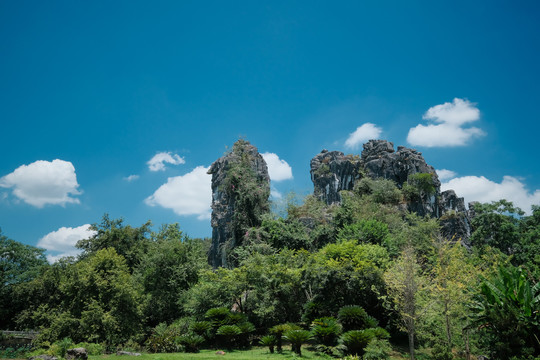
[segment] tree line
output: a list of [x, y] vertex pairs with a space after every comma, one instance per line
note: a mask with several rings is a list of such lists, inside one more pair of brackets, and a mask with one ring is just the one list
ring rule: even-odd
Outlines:
[[[387, 358], [391, 346], [406, 345], [413, 360], [418, 348], [428, 348], [433, 359], [469, 358], [472, 354], [484, 354], [496, 359], [533, 359], [540, 356], [540, 207], [534, 207], [528, 216], [505, 200], [476, 206], [469, 243], [441, 237], [438, 219], [418, 216], [405, 210], [406, 194], [391, 181], [364, 179], [351, 191], [342, 191], [342, 204], [328, 206], [310, 195], [301, 203], [290, 201], [283, 216], [251, 208], [261, 204], [260, 194], [251, 190], [242, 194], [242, 210], [257, 218], [247, 223], [242, 213], [235, 215], [240, 221], [234, 225], [235, 246], [226, 248], [229, 267], [212, 269], [207, 262], [210, 239], [192, 239], [183, 232], [178, 224], [167, 224], [152, 232], [151, 221], [135, 228], [107, 215], [91, 226], [96, 234], [77, 243], [82, 252], [78, 257], [68, 257], [51, 264], [47, 263], [43, 250], [17, 242], [0, 233], [0, 329], [40, 330], [36, 346], [46, 350], [63, 341], [95, 343], [109, 350], [121, 346], [138, 346], [154, 352], [195, 351], [202, 347], [219, 348], [245, 348], [258, 343], [280, 351], [283, 341], [288, 341], [299, 354], [303, 343], [310, 342], [320, 352], [335, 356], [354, 354], [367, 357], [379, 351], [379, 358]], [[245, 181], [249, 182], [249, 172], [241, 168]]]

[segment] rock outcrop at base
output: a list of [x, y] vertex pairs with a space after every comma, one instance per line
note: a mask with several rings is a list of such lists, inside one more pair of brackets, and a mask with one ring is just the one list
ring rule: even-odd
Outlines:
[[441, 184], [434, 168], [427, 164], [421, 153], [415, 150], [400, 145], [395, 152], [393, 143], [385, 140], [371, 140], [363, 145], [363, 150], [360, 157], [353, 155], [345, 155], [341, 152], [324, 150], [311, 160], [311, 176], [314, 186], [314, 195], [329, 205], [341, 202], [340, 190], [353, 190], [355, 182], [365, 176], [374, 179], [380, 178], [394, 181], [401, 190], [406, 184], [410, 185], [411, 180], [427, 182], [428, 191], [420, 191], [416, 193], [411, 193], [406, 205], [409, 211], [414, 212], [421, 216], [429, 216], [441, 219], [442, 234], [447, 238], [462, 239], [466, 241], [470, 235], [470, 221], [462, 198], [457, 197], [453, 190], [445, 191], [441, 193], [440, 188]]
[[[233, 248], [238, 245], [241, 240], [235, 232], [234, 225], [234, 215], [237, 210], [237, 201], [235, 193], [235, 189], [227, 188], [227, 186], [236, 186], [230, 181], [230, 170], [236, 166], [243, 166], [253, 173], [259, 189], [263, 194], [267, 193], [266, 200], [267, 202], [270, 191], [270, 180], [267, 165], [255, 146], [244, 140], [238, 140], [233, 146], [232, 151], [215, 161], [210, 167], [208, 174], [212, 174], [212, 213], [211, 217], [212, 233], [212, 244], [209, 253], [209, 263], [215, 268], [222, 266], [227, 266], [227, 251], [226, 247]], [[246, 179], [239, 179], [241, 184]]]

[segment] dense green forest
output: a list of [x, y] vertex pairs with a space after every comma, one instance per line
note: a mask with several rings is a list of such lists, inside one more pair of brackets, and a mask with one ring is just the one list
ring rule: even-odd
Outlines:
[[[477, 205], [471, 222], [472, 235], [465, 245], [460, 239], [446, 239], [441, 235], [438, 220], [408, 212], [402, 204], [414, 189], [415, 182], [401, 190], [390, 180], [361, 179], [352, 191], [342, 191], [342, 204], [329, 206], [309, 195], [301, 202], [290, 200], [281, 214], [254, 211], [255, 207], [270, 208], [248, 182], [250, 177], [244, 176], [242, 206], [235, 220], [236, 247], [227, 249], [230, 267], [213, 269], [208, 264], [209, 239], [193, 239], [183, 233], [179, 224], [165, 224], [154, 232], [150, 221], [136, 228], [106, 215], [91, 227], [97, 232], [93, 237], [77, 242], [82, 255], [48, 264], [43, 250], [17, 242], [0, 233], [0, 329], [39, 330], [35, 346], [38, 352], [56, 351], [83, 342], [97, 353], [121, 348], [142, 349], [151, 352], [196, 352], [202, 348], [225, 349], [246, 349], [253, 345], [264, 345], [272, 352], [280, 352], [286, 342], [300, 355], [303, 344], [309, 343], [320, 353], [334, 356], [357, 355], [366, 359], [386, 359], [393, 347], [407, 348], [412, 359], [417, 349], [428, 349], [432, 359], [472, 358], [477, 355], [485, 355], [492, 359], [533, 359], [540, 356], [540, 207], [534, 207], [530, 216], [506, 201]], [[255, 221], [242, 221], [247, 215], [256, 217]]]

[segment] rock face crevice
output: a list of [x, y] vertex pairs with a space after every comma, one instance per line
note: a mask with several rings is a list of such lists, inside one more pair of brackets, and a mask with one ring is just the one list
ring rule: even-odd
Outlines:
[[212, 175], [212, 213], [211, 217], [212, 235], [212, 242], [209, 254], [209, 263], [215, 268], [222, 266], [227, 266], [227, 256], [226, 245], [231, 248], [240, 245], [241, 240], [235, 233], [233, 224], [235, 211], [237, 211], [237, 199], [234, 191], [226, 188], [228, 180], [231, 175], [229, 170], [236, 165], [242, 164], [252, 171], [255, 176], [255, 180], [263, 193], [269, 193], [270, 181], [267, 165], [255, 146], [244, 140], [239, 140], [233, 146], [232, 150], [214, 162], [209, 168], [208, 173]]
[[407, 200], [407, 209], [421, 216], [428, 216], [440, 219], [443, 237], [468, 240], [470, 234], [470, 223], [463, 199], [458, 197], [453, 190], [440, 192], [441, 184], [434, 168], [427, 164], [421, 153], [415, 150], [400, 145], [395, 152], [393, 143], [385, 140], [371, 140], [364, 144], [361, 156], [345, 155], [341, 152], [324, 150], [311, 160], [311, 176], [314, 186], [314, 195], [329, 205], [341, 202], [340, 190], [352, 190], [355, 182], [365, 176], [374, 179], [381, 178], [394, 181], [399, 189], [403, 188], [411, 176], [417, 174], [431, 174], [431, 193], [423, 192]]

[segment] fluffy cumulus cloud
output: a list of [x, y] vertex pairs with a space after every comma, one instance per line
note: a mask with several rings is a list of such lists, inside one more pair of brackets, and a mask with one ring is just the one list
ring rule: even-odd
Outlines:
[[381, 128], [372, 123], [365, 123], [357, 128], [353, 133], [351, 133], [345, 142], [345, 145], [347, 148], [354, 149], [358, 148], [360, 144], [361, 145], [369, 140], [374, 139], [378, 139], [382, 132]]
[[284, 160], [280, 159], [278, 155], [274, 153], [265, 152], [262, 155], [264, 159], [268, 166], [269, 176], [272, 181], [281, 181], [291, 179], [293, 180], [292, 169], [288, 163]]
[[453, 171], [445, 169], [439, 169], [441, 170], [436, 170], [436, 172], [438, 176], [440, 181], [445, 181], [453, 178], [457, 176], [457, 173]]
[[435, 123], [426, 125], [420, 124], [415, 127], [410, 129], [406, 140], [413, 145], [431, 147], [441, 147], [464, 146], [473, 138], [485, 135], [484, 131], [476, 127], [464, 127], [469, 123], [479, 120], [481, 114], [475, 104], [463, 99], [455, 98], [450, 104], [449, 102], [432, 107], [423, 115], [423, 119]]
[[13, 172], [1, 178], [0, 179], [0, 187], [12, 189], [13, 195], [19, 199], [33, 206], [40, 208], [48, 204], [55, 205], [64, 205], [68, 203], [79, 203], [78, 199], [71, 196], [81, 194], [78, 190], [79, 185], [76, 176], [75, 169], [72, 163], [67, 161], [56, 159], [51, 162], [40, 160], [28, 165], [22, 165]]
[[177, 165], [186, 163], [184, 159], [178, 155], [171, 152], [160, 152], [153, 156], [147, 163], [148, 167], [149, 167], [150, 171], [164, 171], [166, 167], [166, 164]]
[[208, 168], [200, 166], [192, 171], [182, 176], [170, 177], [166, 183], [162, 185], [149, 197], [145, 201], [146, 204], [152, 206], [160, 206], [168, 209], [172, 209], [177, 215], [196, 215], [200, 220], [210, 218], [212, 196], [211, 191], [211, 175], [207, 174]]
[[457, 195], [465, 198], [465, 202], [478, 201], [483, 203], [497, 201], [501, 199], [505, 199], [511, 201], [516, 205], [530, 214], [532, 205], [540, 205], [540, 190], [535, 190], [533, 193], [528, 190], [525, 184], [521, 182], [518, 178], [510, 176], [504, 176], [501, 183], [494, 182], [482, 176], [465, 176], [463, 177], [457, 177], [441, 184], [441, 191], [451, 189], [455, 190]]
[[37, 245], [47, 250], [49, 254], [47, 256], [48, 260], [52, 263], [65, 256], [75, 256], [80, 253], [80, 250], [75, 248], [76, 243], [80, 240], [89, 238], [96, 234], [96, 232], [90, 229], [89, 223], [81, 226], [73, 228], [71, 227], [61, 227], [60, 229], [51, 232], [40, 239]]

